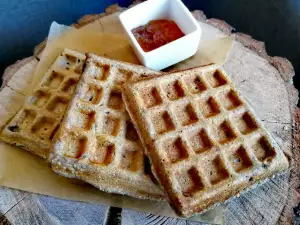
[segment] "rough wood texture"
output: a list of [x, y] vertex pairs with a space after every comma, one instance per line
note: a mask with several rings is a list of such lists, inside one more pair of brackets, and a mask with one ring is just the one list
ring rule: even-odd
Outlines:
[[2, 76], [2, 84], [0, 88], [1, 91], [7, 84], [9, 87], [9, 82], [13, 76], [18, 78], [21, 76], [26, 79], [26, 77], [24, 77], [24, 75], [31, 74], [33, 73], [38, 63], [38, 60], [33, 56], [20, 60], [19, 60], [14, 64], [6, 68]]
[[[298, 92], [292, 84], [292, 79], [294, 75], [294, 70], [289, 60], [279, 57], [272, 57], [267, 54], [264, 43], [253, 39], [248, 35], [240, 33], [231, 33], [234, 29], [225, 22], [217, 19], [207, 19], [203, 11], [197, 10], [192, 13], [196, 19], [209, 25], [216, 27], [215, 34], [223, 33], [234, 36], [236, 40], [225, 67], [238, 88], [250, 103], [285, 152], [291, 160], [292, 168], [289, 174], [284, 174], [273, 179], [261, 186], [229, 202], [225, 212], [225, 224], [292, 224], [296, 219], [297, 209], [296, 207], [300, 200], [300, 155], [299, 151], [300, 145], [300, 109], [295, 106], [298, 100]], [[63, 218], [58, 218], [50, 221], [49, 215], [55, 215], [55, 207], [60, 204], [68, 208], [70, 202], [62, 200], [55, 200], [55, 205], [52, 198], [9, 189], [1, 187], [0, 195], [3, 200], [0, 205], [0, 211], [6, 215], [7, 220], [14, 224], [19, 224], [22, 218], [13, 213], [19, 207], [32, 208], [28, 214], [34, 213], [33, 209], [39, 212], [31, 216], [44, 223], [44, 219], [49, 224], [55, 224], [69, 222]], [[134, 212], [130, 210], [122, 210], [122, 224], [136, 224], [148, 222], [152, 224], [158, 224], [166, 221], [180, 223], [184, 221], [170, 219]], [[113, 24], [106, 21], [104, 17], [109, 14], [123, 10], [116, 5], [107, 8], [105, 13], [93, 15], [88, 15], [80, 19], [74, 27], [81, 28], [97, 21], [104, 27]], [[27, 63], [31, 63], [33, 58], [20, 61], [13, 66], [8, 68], [3, 78], [6, 83], [13, 74]], [[35, 50], [35, 56], [39, 56], [43, 49], [43, 42]], [[118, 29], [106, 27], [109, 32], [114, 32]], [[4, 221], [4, 215], [0, 219], [0, 223]], [[77, 212], [70, 209], [69, 213]], [[36, 203], [33, 199], [39, 199]], [[45, 204], [49, 206], [45, 210]], [[43, 214], [44, 209], [47, 213]]]

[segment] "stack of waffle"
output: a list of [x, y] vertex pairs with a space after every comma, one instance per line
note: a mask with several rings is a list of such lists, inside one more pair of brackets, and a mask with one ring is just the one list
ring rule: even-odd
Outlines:
[[42, 157], [47, 158], [55, 172], [67, 177], [80, 179], [104, 191], [128, 195], [138, 198], [160, 200], [166, 197], [178, 215], [187, 217], [204, 211], [211, 207], [232, 197], [273, 175], [288, 168], [288, 162], [283, 153], [259, 120], [251, 108], [238, 92], [223, 69], [219, 66], [214, 65], [166, 74], [162, 74], [143, 67], [113, 60], [90, 54], [85, 55], [66, 49], [56, 60], [33, 93], [27, 100], [22, 108], [2, 131], [0, 138], [9, 144], [14, 144]]

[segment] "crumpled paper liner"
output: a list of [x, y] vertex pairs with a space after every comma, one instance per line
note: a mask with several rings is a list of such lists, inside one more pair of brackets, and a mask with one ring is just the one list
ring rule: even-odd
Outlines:
[[[144, 212], [171, 217], [177, 217], [167, 202], [158, 202], [146, 200], [141, 200], [125, 196], [102, 192], [95, 188], [80, 181], [66, 178], [59, 176], [53, 172], [44, 160], [21, 149], [0, 142], [0, 185], [22, 190], [56, 197], [65, 199], [95, 203], [125, 208], [129, 208]], [[58, 24], [54, 22], [51, 26], [47, 44], [40, 61], [34, 74], [26, 74], [26, 80], [18, 79], [11, 80], [16, 86], [21, 85], [23, 89], [26, 84], [25, 93], [29, 95], [58, 55], [62, 52], [64, 48], [68, 48], [82, 52], [92, 52], [96, 54], [123, 61], [139, 64], [139, 62], [132, 50], [126, 37], [109, 33], [93, 32], [91, 26], [87, 29], [81, 29], [79, 30]], [[183, 69], [213, 63], [224, 63], [233, 41], [232, 37], [224, 37], [212, 40], [208, 39], [200, 42], [198, 51], [195, 56], [176, 65], [172, 68], [179, 69]], [[25, 96], [19, 94], [11, 88], [7, 87], [0, 92], [0, 108], [1, 126], [8, 122], [17, 112], [25, 100]], [[191, 220], [217, 224], [223, 224], [223, 212], [224, 206], [220, 205], [200, 215], [189, 218]], [[30, 83], [26, 81], [30, 78]]]

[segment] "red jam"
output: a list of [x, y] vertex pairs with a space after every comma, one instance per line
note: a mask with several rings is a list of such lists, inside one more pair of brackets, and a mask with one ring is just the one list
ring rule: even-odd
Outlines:
[[146, 52], [148, 52], [167, 44], [184, 36], [184, 34], [175, 22], [170, 20], [152, 20], [147, 24], [133, 29], [132, 32], [143, 50]]

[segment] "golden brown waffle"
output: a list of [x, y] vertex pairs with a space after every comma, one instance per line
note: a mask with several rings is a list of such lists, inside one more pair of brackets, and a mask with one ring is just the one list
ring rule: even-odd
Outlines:
[[85, 55], [69, 49], [65, 49], [63, 53], [56, 59], [44, 76], [38, 87], [34, 90], [32, 95], [28, 97], [24, 105], [21, 109], [3, 130], [0, 137], [6, 142], [23, 148], [43, 158], [46, 158], [52, 145], [52, 139], [58, 126], [61, 121], [80, 76], [85, 62]]
[[88, 54], [86, 66], [85, 70], [79, 82], [67, 112], [53, 144], [53, 151], [50, 155], [50, 160], [53, 170], [58, 173], [68, 177], [80, 179], [97, 187], [103, 191], [129, 195], [134, 197], [156, 199], [162, 199], [164, 195], [162, 191], [151, 179], [151, 171], [150, 167], [145, 161], [142, 146], [135, 130], [125, 109], [120, 88], [123, 82], [128, 81], [135, 80], [144, 76], [159, 74], [144, 67], [121, 62], [108, 59], [94, 55]]
[[168, 197], [171, 204], [180, 216], [188, 216], [201, 212], [217, 203], [224, 201], [244, 190], [249, 189], [251, 185], [278, 172], [288, 168], [288, 162], [283, 153], [246, 102], [237, 91], [223, 69], [214, 65], [160, 76], [155, 78], [124, 84], [123, 97], [129, 114], [135, 126], [152, 164], [153, 171]]

